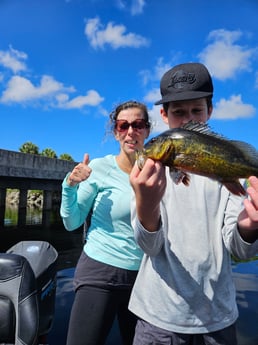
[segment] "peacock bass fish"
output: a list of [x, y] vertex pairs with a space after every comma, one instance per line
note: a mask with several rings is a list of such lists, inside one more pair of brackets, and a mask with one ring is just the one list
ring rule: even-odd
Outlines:
[[170, 168], [172, 178], [176, 184], [181, 182], [188, 186], [190, 182], [190, 177], [187, 173], [191, 173], [211, 178], [218, 181], [222, 184], [232, 193], [236, 195], [245, 195], [246, 191], [238, 179], [253, 176], [258, 177], [258, 151], [251, 145], [242, 141], [229, 140], [223, 136], [212, 131], [208, 124], [191, 121], [182, 127], [168, 130], [153, 138], [145, 144], [143, 150], [136, 152], [136, 158], [139, 169], [142, 169], [147, 158], [162, 162], [166, 166]]

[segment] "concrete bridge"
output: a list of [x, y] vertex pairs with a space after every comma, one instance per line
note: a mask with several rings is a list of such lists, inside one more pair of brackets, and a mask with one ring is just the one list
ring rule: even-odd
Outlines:
[[8, 188], [20, 190], [18, 210], [18, 226], [26, 225], [27, 194], [29, 190], [43, 190], [43, 202], [42, 225], [46, 227], [50, 226], [50, 218], [52, 206], [52, 194], [55, 192], [61, 192], [61, 183], [67, 173], [78, 163], [69, 161], [45, 157], [38, 155], [5, 150], [0, 149], [0, 228], [4, 227], [4, 223], [6, 196], [6, 191]]

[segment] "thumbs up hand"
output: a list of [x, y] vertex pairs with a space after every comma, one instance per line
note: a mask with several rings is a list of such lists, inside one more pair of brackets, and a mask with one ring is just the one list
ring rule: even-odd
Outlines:
[[81, 182], [85, 180], [90, 176], [92, 169], [88, 166], [89, 160], [89, 155], [86, 153], [84, 156], [83, 161], [77, 165], [76, 165], [67, 179], [67, 183], [71, 186], [74, 186]]

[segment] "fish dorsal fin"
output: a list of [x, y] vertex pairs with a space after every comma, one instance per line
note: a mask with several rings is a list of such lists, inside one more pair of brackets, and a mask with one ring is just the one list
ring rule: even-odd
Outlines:
[[226, 137], [220, 134], [216, 133], [212, 131], [210, 126], [206, 123], [202, 123], [194, 121], [190, 121], [181, 127], [183, 128], [190, 131], [194, 131], [206, 135], [212, 136], [221, 140], [223, 140], [229, 144], [229, 143], [237, 148], [249, 162], [249, 163], [253, 164], [257, 167], [258, 157], [258, 152], [255, 147], [252, 146], [252, 145], [242, 141], [232, 140], [227, 139]]
[[206, 134], [210, 136], [216, 137], [223, 140], [227, 140], [227, 138], [220, 134], [216, 133], [212, 131], [210, 126], [206, 123], [202, 123], [194, 121], [190, 121], [181, 127], [187, 130], [194, 131], [199, 133]]
[[256, 148], [250, 144], [242, 141], [232, 140], [230, 140], [231, 143], [240, 150], [248, 161], [252, 164], [258, 165], [257, 164], [258, 158], [258, 152]]

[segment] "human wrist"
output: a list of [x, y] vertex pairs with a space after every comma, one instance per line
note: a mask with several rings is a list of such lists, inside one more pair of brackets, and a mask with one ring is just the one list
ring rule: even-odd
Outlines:
[[159, 208], [157, 209], [153, 209], [152, 212], [149, 212], [149, 208], [146, 213], [145, 211], [147, 210], [138, 210], [138, 217], [140, 222], [143, 226], [144, 228], [150, 232], [155, 232], [159, 230], [161, 225], [161, 217]]
[[77, 183], [72, 179], [70, 174], [69, 174], [66, 179], [66, 183], [71, 187], [73, 187], [77, 185]]

